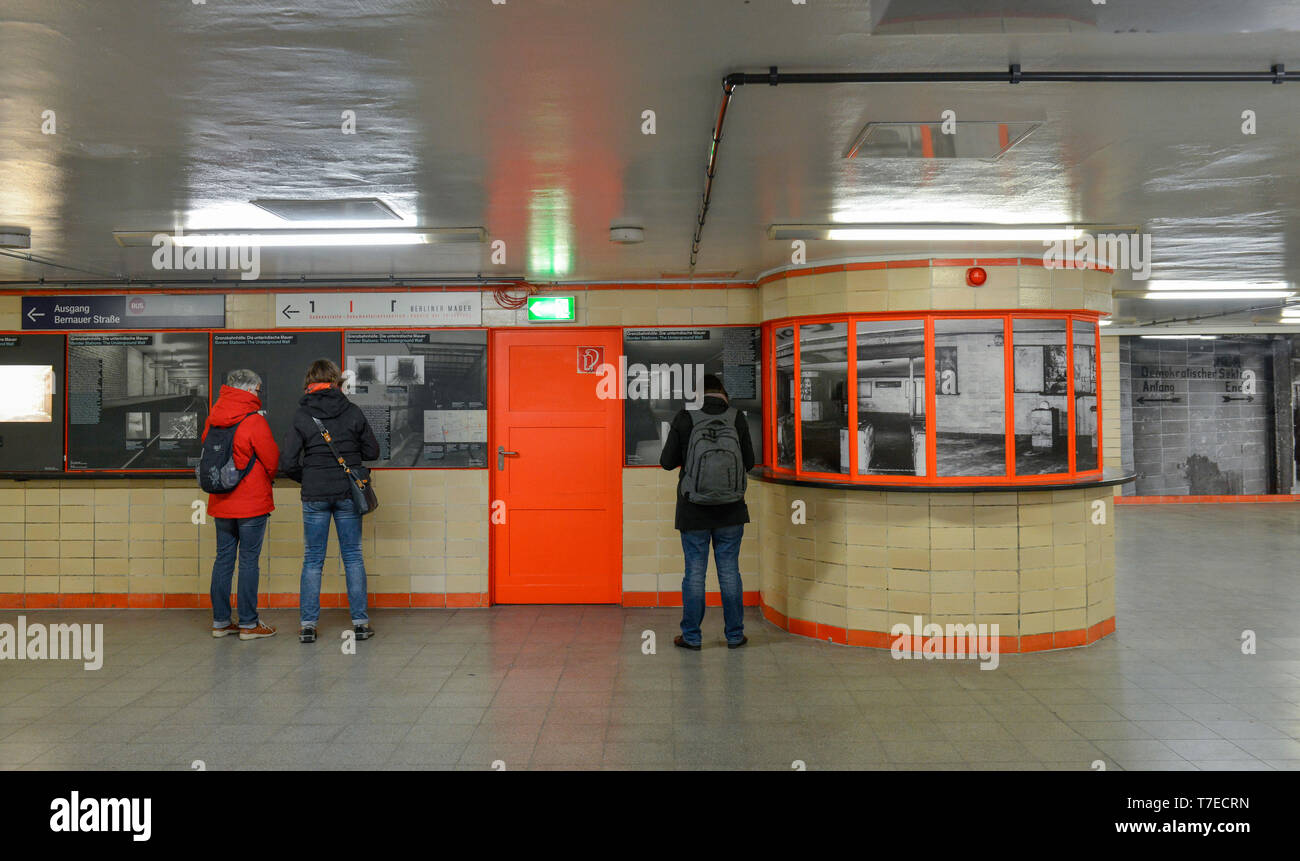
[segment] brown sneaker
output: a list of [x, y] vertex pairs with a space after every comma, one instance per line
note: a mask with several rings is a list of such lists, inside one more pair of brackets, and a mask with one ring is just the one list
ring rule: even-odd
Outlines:
[[240, 629], [237, 623], [233, 622], [221, 628], [213, 627], [211, 630], [211, 636], [215, 638], [220, 638], [230, 634], [238, 634]]
[[242, 640], [250, 640], [274, 636], [276, 633], [276, 628], [259, 621], [256, 627], [249, 629], [240, 629], [238, 637]]

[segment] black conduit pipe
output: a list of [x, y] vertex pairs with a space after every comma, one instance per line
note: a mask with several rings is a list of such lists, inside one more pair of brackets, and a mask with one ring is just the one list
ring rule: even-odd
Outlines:
[[1277, 84], [1300, 79], [1300, 72], [1286, 72], [1284, 64], [1274, 64], [1268, 72], [1090, 72], [1071, 71], [1051, 72], [1023, 72], [1019, 64], [1011, 64], [1006, 72], [871, 72], [779, 73], [777, 66], [770, 66], [768, 73], [731, 73], [722, 80], [723, 96], [713, 133], [706, 170], [706, 180], [691, 248], [690, 269], [695, 269], [703, 230], [710, 203], [725, 115], [735, 89], [746, 84], [795, 84], [964, 83], [983, 82], [1016, 84], [1035, 82], [1076, 83], [1150, 83], [1173, 82], [1196, 83], [1225, 82], [1259, 82]]

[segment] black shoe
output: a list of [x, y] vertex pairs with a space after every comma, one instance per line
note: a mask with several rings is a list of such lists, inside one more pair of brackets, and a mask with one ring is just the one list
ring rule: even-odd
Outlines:
[[354, 635], [356, 640], [365, 640], [374, 636], [375, 632], [369, 624], [363, 624], [354, 626]]
[[300, 627], [299, 638], [300, 643], [312, 643], [316, 641], [316, 628], [313, 626], [305, 626], [301, 628]]
[[681, 635], [677, 635], [673, 642], [675, 646], [696, 651], [700, 651], [703, 646], [696, 644], [691, 644], [685, 641]]
[[741, 647], [745, 645], [748, 641], [747, 636], [742, 635], [742, 639], [739, 641], [734, 643], [728, 642], [726, 646], [730, 649], [736, 649]]

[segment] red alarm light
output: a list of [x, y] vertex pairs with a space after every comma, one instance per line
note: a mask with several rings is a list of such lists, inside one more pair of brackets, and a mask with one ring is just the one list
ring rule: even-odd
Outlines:
[[980, 267], [972, 267], [967, 270], [966, 275], [966, 281], [968, 285], [976, 287], [982, 286], [987, 281], [987, 273], [985, 269]]

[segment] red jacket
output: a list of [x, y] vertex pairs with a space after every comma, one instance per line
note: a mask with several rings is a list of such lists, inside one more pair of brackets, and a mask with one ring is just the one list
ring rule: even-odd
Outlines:
[[254, 393], [223, 385], [202, 432], [205, 439], [210, 427], [227, 427], [235, 425], [247, 416], [236, 432], [233, 445], [235, 466], [243, 470], [255, 452], [258, 462], [229, 494], [209, 494], [208, 514], [213, 517], [234, 519], [260, 516], [274, 511], [272, 481], [278, 468], [279, 451], [267, 420], [257, 412], [261, 409], [261, 401]]

